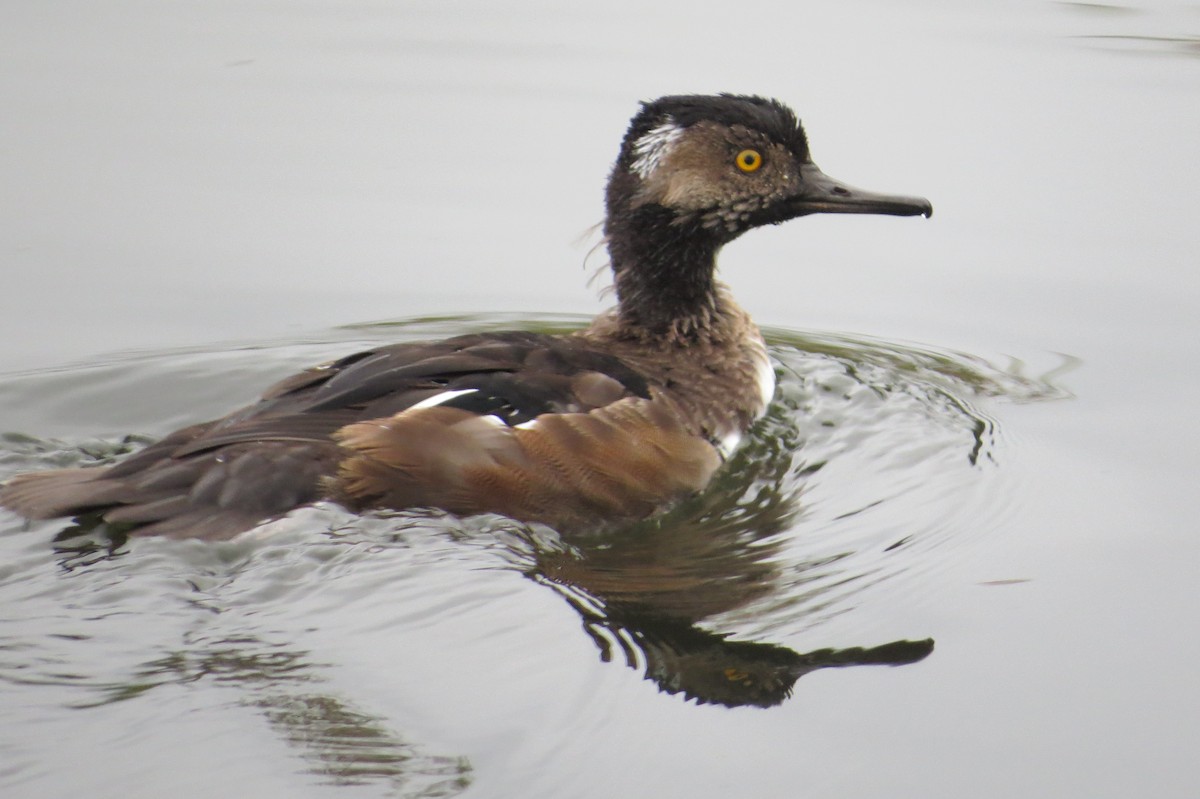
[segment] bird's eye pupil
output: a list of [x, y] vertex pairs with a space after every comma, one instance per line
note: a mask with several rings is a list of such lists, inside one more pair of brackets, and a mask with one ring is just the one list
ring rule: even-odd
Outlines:
[[735, 162], [740, 169], [745, 172], [752, 172], [757, 170], [762, 164], [762, 156], [757, 150], [747, 149], [738, 153]]

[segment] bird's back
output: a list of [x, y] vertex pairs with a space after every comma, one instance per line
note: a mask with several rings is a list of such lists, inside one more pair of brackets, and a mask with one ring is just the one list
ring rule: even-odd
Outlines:
[[[663, 357], [635, 343], [615, 348], [586, 335], [560, 337], [529, 333], [468, 335], [440, 342], [401, 344], [360, 353], [294, 375], [268, 390], [260, 401], [220, 419], [180, 430], [116, 465], [21, 475], [0, 489], [0, 503], [32, 519], [96, 513], [108, 524], [128, 525], [135, 534], [224, 539], [297, 507], [332, 498], [351, 508], [436, 506], [460, 514], [496, 511], [519, 519], [569, 525], [643, 517], [666, 502], [702, 487], [722, 461], [692, 398], [678, 388], [678, 369], [650, 378], [647, 366]], [[702, 370], [712, 384], [712, 370]]]

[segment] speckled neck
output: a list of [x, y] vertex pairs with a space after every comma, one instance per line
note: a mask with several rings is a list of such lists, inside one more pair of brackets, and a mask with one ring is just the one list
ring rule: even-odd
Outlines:
[[721, 303], [714, 275], [717, 246], [707, 239], [673, 235], [668, 226], [669, 213], [660, 208], [644, 208], [609, 233], [609, 248], [621, 321], [625, 326], [643, 331], [652, 336], [703, 336], [709, 329]]
[[618, 314], [620, 322], [630, 335], [685, 341], [723, 336], [717, 321], [721, 318], [722, 297], [715, 279], [716, 257], [724, 241], [694, 222], [682, 220], [670, 210], [654, 203], [636, 205], [631, 199], [636, 193], [635, 178], [618, 165], [609, 183], [605, 232], [619, 305]]

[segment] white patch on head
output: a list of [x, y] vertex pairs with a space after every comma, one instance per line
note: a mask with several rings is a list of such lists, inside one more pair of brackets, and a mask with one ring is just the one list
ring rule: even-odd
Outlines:
[[516, 425], [515, 424], [514, 429], [530, 430], [535, 428], [538, 424], [538, 420], [536, 418]]
[[429, 397], [407, 408], [406, 411], [416, 410], [438, 406], [455, 398], [463, 395], [477, 392], [479, 389], [450, 390], [439, 393]]
[[664, 122], [646, 133], [633, 144], [634, 160], [630, 168], [644, 180], [654, 172], [685, 130], [677, 124], [668, 116]]

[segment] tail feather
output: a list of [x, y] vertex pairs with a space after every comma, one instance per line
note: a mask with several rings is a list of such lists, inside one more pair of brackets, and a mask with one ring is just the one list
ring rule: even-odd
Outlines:
[[292, 510], [324, 498], [324, 478], [336, 470], [337, 448], [332, 442], [272, 442], [264, 444], [228, 446], [219, 452], [201, 453], [175, 460], [167, 448], [142, 452], [138, 470], [125, 466], [66, 469], [18, 475], [0, 487], [0, 505], [33, 520], [94, 514], [105, 523], [130, 526], [129, 534], [227, 539]]
[[22, 474], [12, 478], [0, 487], [0, 505], [30, 519], [46, 519], [77, 514], [116, 503], [124, 487], [120, 482], [103, 479], [107, 470], [103, 468], [74, 468]]

